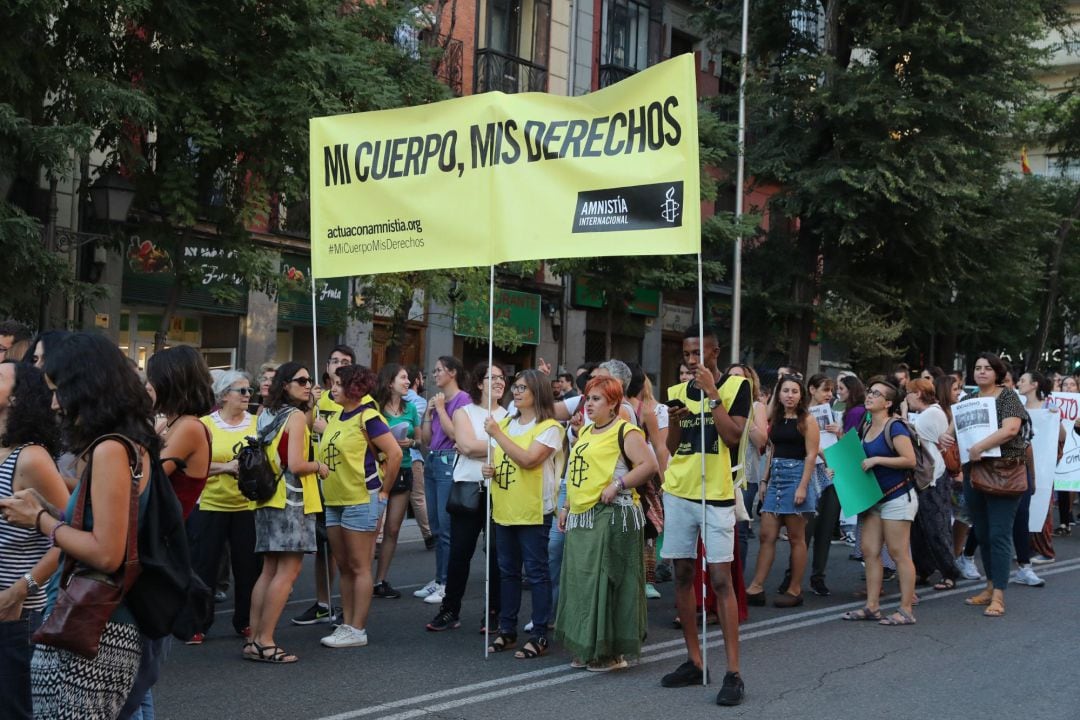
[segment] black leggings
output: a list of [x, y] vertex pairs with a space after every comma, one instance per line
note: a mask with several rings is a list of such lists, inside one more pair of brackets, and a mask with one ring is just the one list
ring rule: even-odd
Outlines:
[[[442, 609], [456, 615], [460, 614], [462, 600], [469, 579], [471, 562], [476, 549], [479, 536], [484, 529], [485, 514], [481, 512], [473, 515], [450, 515], [450, 547], [446, 585]], [[500, 606], [500, 575], [494, 535], [491, 535], [487, 557], [490, 580], [490, 612], [498, 613]], [[492, 527], [488, 527], [488, 532], [492, 533]]]

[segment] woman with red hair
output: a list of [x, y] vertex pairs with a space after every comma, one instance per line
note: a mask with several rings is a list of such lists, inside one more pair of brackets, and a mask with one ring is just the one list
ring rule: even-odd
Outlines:
[[657, 462], [640, 429], [618, 417], [623, 395], [621, 383], [610, 377], [596, 377], [585, 388], [585, 410], [591, 422], [581, 432], [568, 461], [566, 505], [559, 511], [559, 529], [566, 532], [555, 636], [574, 654], [573, 666], [601, 672], [627, 667], [626, 656], [638, 657], [647, 627], [642, 556], [645, 521], [636, 489], [645, 483], [658, 471]]

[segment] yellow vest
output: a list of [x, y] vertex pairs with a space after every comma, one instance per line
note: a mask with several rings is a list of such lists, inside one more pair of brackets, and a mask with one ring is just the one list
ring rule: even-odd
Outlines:
[[[212, 437], [211, 462], [220, 463], [227, 463], [233, 460], [243, 445], [246, 437], [256, 435], [256, 416], [248, 414], [246, 418], [247, 422], [235, 427], [227, 426], [212, 415], [202, 417], [201, 421], [208, 429]], [[222, 512], [242, 511], [254, 509], [255, 504], [240, 494], [237, 484], [237, 478], [233, 475], [223, 473], [209, 476], [199, 501], [199, 509]]]
[[[522, 469], [508, 457], [500, 446], [496, 445], [493, 455], [494, 476], [491, 480], [492, 515], [495, 522], [502, 525], [543, 525], [544, 512], [543, 463], [531, 469]], [[528, 449], [540, 435], [551, 427], [561, 428], [557, 421], [550, 419], [535, 424], [530, 430], [517, 436], [507, 435], [512, 442], [524, 449]], [[513, 419], [507, 417], [501, 424], [505, 433]]]
[[[625, 444], [625, 437], [632, 432], [642, 433], [640, 429], [620, 418], [601, 434], [594, 434], [588, 426], [584, 429], [572, 450], [567, 468], [567, 499], [571, 513], [582, 513], [597, 504], [605, 487], [613, 481], [615, 470], [622, 453], [618, 439], [621, 427]], [[636, 490], [634, 496], [637, 502]], [[629, 459], [625, 463], [629, 466]]]
[[[374, 452], [374, 448], [369, 448], [363, 426], [370, 418], [382, 416], [372, 407], [365, 407], [357, 414], [342, 422], [340, 411], [331, 415], [319, 444], [318, 459], [330, 468], [330, 474], [322, 481], [323, 499], [327, 506], [349, 506], [370, 503], [370, 493], [367, 487], [366, 461], [369, 452]], [[380, 470], [376, 462], [373, 480], [380, 481]]]
[[[318, 476], [315, 472], [299, 476], [303, 495], [304, 513], [308, 514], [320, 512], [322, 508], [318, 485]], [[290, 481], [287, 473], [281, 477], [274, 495], [269, 500], [256, 506], [282, 509], [286, 508], [286, 483]], [[281, 474], [282, 470], [279, 458], [278, 449], [285, 432], [284, 425], [272, 440], [266, 450], [269, 462], [275, 473]], [[305, 422], [303, 447], [305, 448], [304, 459], [307, 459], [311, 445], [311, 433]]]
[[[706, 446], [706, 499], [716, 501], [735, 500], [729, 448], [718, 438], [711, 411], [708, 407], [708, 397], [702, 392], [700, 401], [690, 398], [687, 393], [689, 382], [668, 388], [668, 398], [682, 400], [691, 413], [679, 420], [680, 444], [671, 458], [664, 475], [663, 491], [685, 499], [697, 501], [701, 500], [701, 410], [704, 405]], [[731, 375], [719, 389], [720, 399], [726, 409], [730, 409], [742, 384], [747, 379]]]

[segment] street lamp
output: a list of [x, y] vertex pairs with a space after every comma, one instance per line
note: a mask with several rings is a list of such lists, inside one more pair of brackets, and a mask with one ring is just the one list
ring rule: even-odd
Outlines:
[[135, 189], [132, 183], [114, 170], [100, 177], [89, 187], [89, 193], [93, 204], [95, 216], [100, 220], [115, 223], [122, 223], [126, 221], [130, 207], [135, 196]]

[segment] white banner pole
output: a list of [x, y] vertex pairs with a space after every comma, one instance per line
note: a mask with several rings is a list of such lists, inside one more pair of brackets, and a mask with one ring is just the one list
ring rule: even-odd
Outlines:
[[[702, 577], [702, 620], [701, 643], [703, 671], [703, 685], [707, 684], [708, 675], [707, 646], [707, 589], [708, 577], [707, 554], [706, 467], [706, 451], [705, 412], [707, 397], [705, 390], [699, 386], [700, 398], [700, 444], [701, 466], [701, 501], [702, 527], [701, 538], [703, 550], [701, 559]], [[705, 363], [704, 335], [705, 317], [704, 312], [702, 256], [700, 250], [697, 255], [698, 293], [699, 367]]]
[[[317, 378], [321, 385], [321, 373], [318, 368], [317, 323], [316, 288], [314, 273], [309, 270], [311, 277], [311, 297], [312, 319], [313, 351], [313, 365], [311, 372], [313, 381]], [[332, 584], [330, 574], [330, 565], [332, 561], [329, 550], [329, 543], [326, 541], [323, 552], [327, 598], [331, 620], [333, 622], [333, 615]], [[323, 392], [328, 392], [328, 388], [323, 388]], [[314, 416], [318, 417], [317, 409]]]
[[[485, 660], [489, 657], [488, 651], [491, 619], [490, 614], [490, 555], [492, 516], [490, 484], [489, 490], [485, 495], [486, 514], [485, 537], [485, 623], [484, 652]], [[487, 412], [490, 417], [492, 410], [492, 384], [490, 380], [493, 361], [494, 275], [494, 265], [490, 265], [489, 278], [489, 317], [488, 340], [488, 362], [486, 386], [487, 390]], [[491, 446], [489, 441], [487, 447], [487, 463], [491, 464]]]

